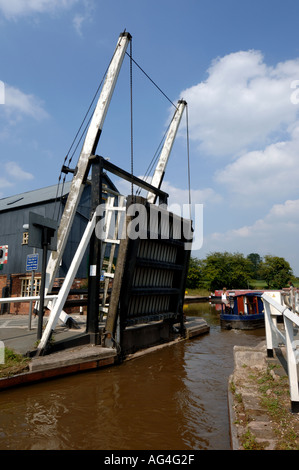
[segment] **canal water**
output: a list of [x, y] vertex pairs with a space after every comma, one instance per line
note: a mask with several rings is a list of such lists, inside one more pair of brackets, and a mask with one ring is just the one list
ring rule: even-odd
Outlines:
[[220, 329], [219, 316], [214, 305], [200, 303], [188, 305], [185, 314], [203, 317], [210, 326], [210, 332], [202, 336], [173, 345], [113, 367], [0, 392], [0, 449], [25, 450], [29, 449], [124, 450], [230, 450], [230, 444], [227, 399], [228, 376], [233, 372], [233, 345], [255, 346], [265, 338], [264, 329], [247, 332]]

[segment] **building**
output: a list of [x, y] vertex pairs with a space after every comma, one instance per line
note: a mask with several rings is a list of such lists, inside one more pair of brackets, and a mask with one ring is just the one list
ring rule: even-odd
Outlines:
[[[56, 185], [0, 199], [0, 246], [8, 246], [7, 260], [6, 264], [0, 264], [0, 297], [24, 297], [31, 294], [31, 284], [33, 287], [32, 294], [38, 296], [41, 278], [42, 250], [28, 246], [28, 233], [29, 213], [33, 212], [47, 218], [60, 220], [70, 188], [71, 182], [65, 182], [64, 184]], [[65, 277], [90, 216], [91, 202], [91, 184], [86, 184], [79, 203], [56, 280], [56, 285], [60, 286], [61, 280]], [[77, 273], [76, 280], [76, 286], [81, 286], [87, 277], [88, 269], [88, 249], [87, 249]], [[38, 269], [33, 273], [27, 270], [27, 256], [34, 253], [38, 253]], [[10, 303], [10, 313], [28, 313], [29, 302], [24, 303]], [[104, 174], [103, 189], [118, 191], [108, 176]], [[1, 313], [7, 313], [8, 304], [1, 306]]]

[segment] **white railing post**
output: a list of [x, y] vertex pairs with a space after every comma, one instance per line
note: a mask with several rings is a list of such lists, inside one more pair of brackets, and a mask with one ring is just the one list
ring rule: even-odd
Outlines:
[[284, 314], [284, 321], [286, 336], [287, 363], [288, 367], [288, 372], [290, 391], [291, 403], [292, 411], [297, 413], [299, 410], [299, 400], [298, 377], [298, 369], [297, 367], [298, 363], [296, 347], [299, 341], [294, 341], [294, 322], [298, 327], [299, 323], [299, 319], [297, 315], [287, 310]]
[[273, 357], [274, 353], [274, 349], [278, 347], [280, 342], [286, 342], [284, 337], [277, 327], [277, 316], [281, 316], [287, 307], [280, 304], [268, 295], [263, 293], [262, 298], [264, 302], [265, 320], [266, 339], [267, 347], [267, 353], [268, 357]]
[[[267, 351], [268, 357], [273, 357], [274, 348], [279, 347], [279, 341], [286, 344], [286, 348], [288, 372], [292, 412], [299, 412], [298, 364], [299, 353], [297, 353], [296, 347], [299, 341], [294, 341], [294, 324], [299, 327], [299, 317], [296, 313], [289, 310], [285, 305], [281, 305], [267, 294], [263, 294], [262, 298], [264, 302], [265, 312], [265, 325], [266, 335]], [[276, 316], [281, 314], [283, 315], [285, 331], [285, 336], [278, 329], [275, 321], [273, 321]], [[275, 309], [270, 309], [272, 305]]]
[[265, 321], [266, 339], [267, 353], [267, 357], [273, 357], [274, 355], [274, 350], [278, 345], [277, 339], [272, 326], [271, 313], [270, 305], [266, 300], [264, 303], [264, 310], [265, 314], [264, 315]]
[[298, 315], [299, 312], [299, 293], [297, 290], [295, 293], [295, 310]]

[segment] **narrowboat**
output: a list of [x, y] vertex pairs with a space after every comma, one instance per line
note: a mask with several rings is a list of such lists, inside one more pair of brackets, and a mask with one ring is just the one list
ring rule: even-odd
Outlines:
[[249, 292], [237, 295], [228, 298], [228, 304], [221, 304], [220, 323], [221, 327], [225, 329], [233, 329], [250, 330], [264, 327], [264, 307], [260, 292]]

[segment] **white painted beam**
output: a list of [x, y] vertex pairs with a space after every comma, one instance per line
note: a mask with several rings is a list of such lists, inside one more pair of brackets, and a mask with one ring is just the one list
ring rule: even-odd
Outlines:
[[96, 215], [95, 212], [92, 218], [87, 225], [84, 233], [71, 264], [66, 277], [60, 290], [56, 300], [51, 310], [50, 316], [40, 342], [37, 349], [37, 355], [39, 355], [45, 348], [51, 334], [52, 330], [54, 330], [62, 310], [79, 267], [89, 242], [92, 234], [95, 228]]
[[[181, 120], [186, 104], [186, 102], [182, 100], [178, 102], [178, 106], [176, 110], [171, 123], [163, 146], [158, 163], [153, 176], [151, 183], [151, 185], [157, 188], [160, 188], [166, 168], [170, 155], [175, 139]], [[155, 194], [148, 192], [147, 199], [150, 203], [154, 203], [156, 198]]]
[[57, 250], [51, 252], [46, 271], [46, 293], [52, 289], [55, 277], [57, 273], [63, 254], [76, 212], [84, 186], [83, 185], [89, 163], [89, 159], [95, 152], [96, 148], [103, 126], [104, 122], [122, 64], [128, 44], [131, 39], [130, 33], [122, 33], [119, 38], [114, 54], [107, 72], [106, 78], [88, 130], [85, 139], [80, 155], [77, 166], [77, 171], [73, 178], [63, 214], [60, 223], [57, 240]]

